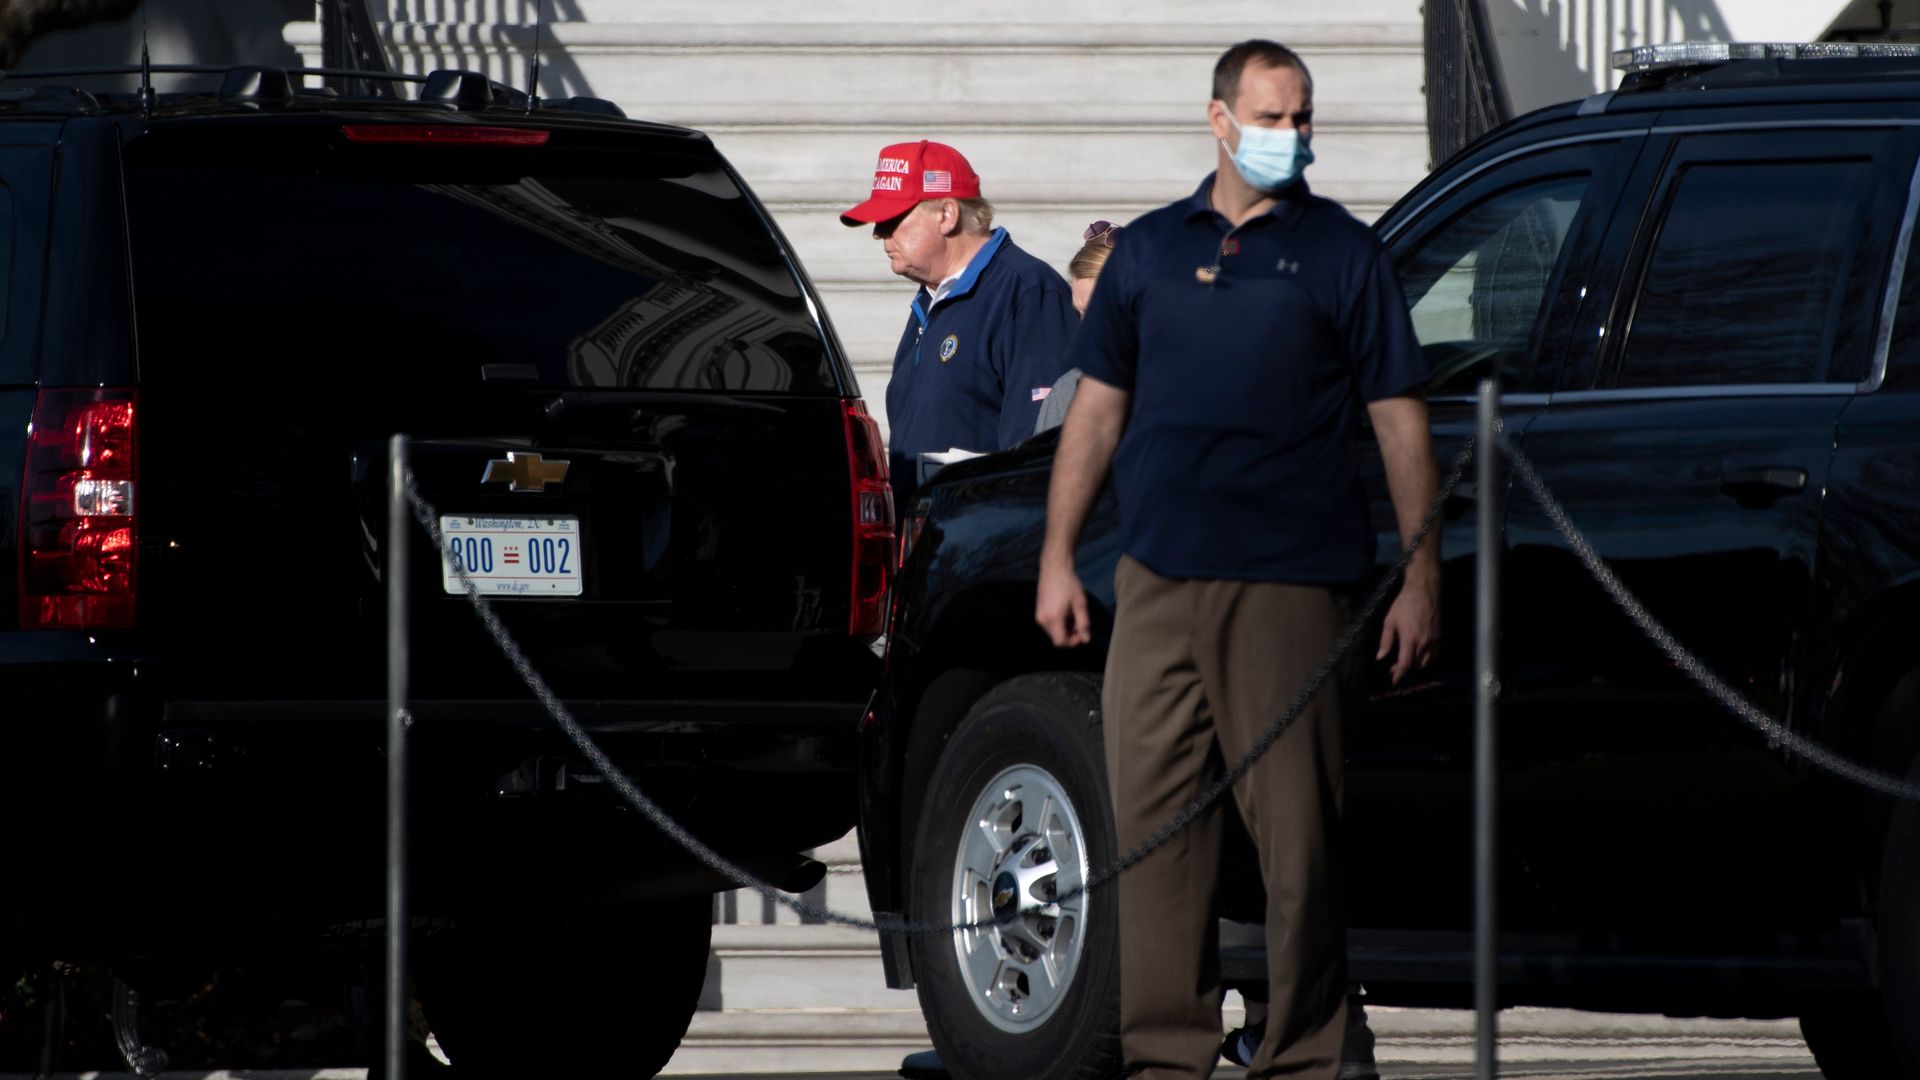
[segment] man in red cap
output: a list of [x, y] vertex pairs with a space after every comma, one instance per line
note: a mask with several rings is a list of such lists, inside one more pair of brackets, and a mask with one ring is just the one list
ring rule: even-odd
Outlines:
[[952, 449], [988, 451], [1014, 446], [1032, 434], [1040, 405], [1065, 369], [1066, 344], [1078, 321], [1067, 282], [1053, 268], [1015, 246], [1004, 228], [993, 228], [993, 206], [981, 196], [979, 177], [957, 149], [924, 140], [887, 146], [880, 152], [870, 197], [840, 216], [847, 226], [871, 225], [889, 258], [893, 272], [919, 285], [895, 359], [887, 396], [891, 470], [897, 500], [902, 507], [915, 486], [918, 455]]

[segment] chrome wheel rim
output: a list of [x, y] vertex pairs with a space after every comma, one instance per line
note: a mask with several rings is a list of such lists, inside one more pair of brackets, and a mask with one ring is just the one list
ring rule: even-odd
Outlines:
[[988, 1021], [1003, 1030], [1020, 1034], [1045, 1022], [1064, 1001], [1084, 952], [1087, 904], [1084, 894], [1063, 901], [1055, 898], [1082, 887], [1089, 872], [1085, 832], [1076, 809], [1060, 782], [1043, 768], [1022, 764], [1003, 770], [981, 789], [963, 823], [950, 882], [952, 921], [982, 926], [954, 931], [956, 959], [972, 1001]]

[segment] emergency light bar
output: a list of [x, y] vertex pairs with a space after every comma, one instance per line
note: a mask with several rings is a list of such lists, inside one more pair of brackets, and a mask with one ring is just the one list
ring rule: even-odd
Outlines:
[[1612, 68], [1621, 72], [1636, 73], [1683, 67], [1725, 63], [1742, 60], [1783, 59], [1793, 60], [1883, 58], [1920, 58], [1920, 45], [1876, 43], [1739, 43], [1681, 42], [1614, 50], [1611, 55]]

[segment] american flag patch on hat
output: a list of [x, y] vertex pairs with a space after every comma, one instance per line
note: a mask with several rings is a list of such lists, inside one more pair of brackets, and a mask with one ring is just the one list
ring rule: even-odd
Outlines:
[[925, 170], [923, 178], [923, 192], [928, 193], [950, 193], [952, 189], [952, 173], [948, 170]]

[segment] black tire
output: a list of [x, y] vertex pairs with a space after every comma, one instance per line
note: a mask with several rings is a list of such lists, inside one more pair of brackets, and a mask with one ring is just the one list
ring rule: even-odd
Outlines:
[[659, 902], [612, 917], [556, 916], [551, 924], [535, 928], [467, 929], [422, 951], [417, 982], [428, 1023], [460, 1077], [484, 1080], [546, 1076], [651, 1077], [664, 1067], [683, 1037], [697, 1005], [705, 977], [712, 926], [711, 897], [697, 896]]
[[[1047, 673], [1014, 678], [986, 693], [959, 724], [930, 777], [913, 849], [909, 909], [913, 919], [941, 923], [966, 920], [969, 902], [984, 917], [1002, 883], [995, 875], [966, 875], [960, 868], [963, 834], [980, 854], [996, 843], [974, 837], [983, 811], [1001, 814], [1009, 852], [1026, 852], [998, 865], [1056, 869], [1056, 874], [1029, 879], [1027, 889], [1045, 900], [1049, 885], [1110, 864], [1116, 849], [1104, 763], [1097, 677], [1076, 673]], [[1119, 973], [1115, 894], [1100, 888], [1053, 917], [1015, 918], [987, 935], [915, 935], [909, 941], [921, 1007], [942, 1062], [956, 1080], [1099, 1080], [1119, 1074]], [[988, 992], [975, 992], [981, 968], [1007, 949], [1027, 950], [1036, 940], [1051, 943], [1046, 954], [1064, 976], [1044, 987], [1036, 953], [1021, 951], [1022, 964], [1003, 969], [1035, 972], [1027, 981], [1014, 974]], [[1027, 808], [1026, 798], [1044, 793], [1056, 799], [1044, 836], [1034, 827], [1041, 808]], [[1082, 857], [1073, 859], [1069, 834], [1077, 823]], [[989, 797], [995, 788], [1018, 792], [1014, 798]]]
[[[1801, 1028], [1824, 1076], [1831, 1080], [1920, 1080], [1920, 986], [1920, 803], [1900, 799], [1892, 809], [1882, 854], [1876, 918], [1882, 984], [1879, 991], [1848, 996], [1811, 1007], [1801, 1016]], [[1906, 773], [1909, 782], [1920, 782], [1920, 758], [1916, 758]]]
[[[1898, 1069], [1879, 1074], [1920, 1080], [1920, 803], [1902, 798], [1893, 809], [1881, 861], [1881, 876], [1876, 920], [1880, 947], [1882, 1018]], [[1906, 774], [1909, 783], [1920, 783], [1920, 757], [1910, 764]]]
[[1808, 1008], [1800, 1018], [1800, 1027], [1823, 1075], [1830, 1080], [1893, 1080], [1912, 1075], [1899, 1069], [1880, 994], [1867, 993], [1842, 997]]

